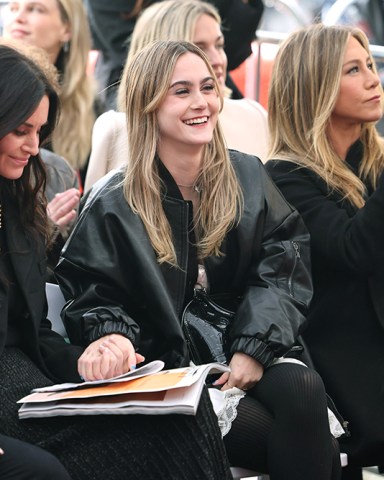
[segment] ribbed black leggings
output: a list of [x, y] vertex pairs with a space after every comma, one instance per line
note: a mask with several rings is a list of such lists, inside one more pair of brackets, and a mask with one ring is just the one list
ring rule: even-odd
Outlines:
[[224, 439], [231, 465], [247, 467], [270, 475], [271, 480], [338, 480], [341, 476], [341, 469], [338, 442], [331, 436], [328, 423], [326, 395], [322, 380], [316, 372], [304, 366], [291, 363], [284, 363], [268, 368], [260, 382], [239, 402], [238, 414], [229, 432]]

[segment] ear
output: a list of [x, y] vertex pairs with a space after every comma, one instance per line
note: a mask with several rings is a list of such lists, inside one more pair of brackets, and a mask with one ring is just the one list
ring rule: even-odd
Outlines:
[[68, 42], [71, 40], [72, 36], [72, 34], [71, 29], [69, 25], [64, 25], [63, 28], [61, 39], [62, 43]]

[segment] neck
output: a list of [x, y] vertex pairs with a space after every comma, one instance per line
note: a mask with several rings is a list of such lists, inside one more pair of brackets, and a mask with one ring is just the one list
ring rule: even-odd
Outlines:
[[172, 153], [163, 149], [159, 149], [158, 153], [161, 160], [172, 176], [178, 186], [185, 190], [187, 189], [194, 190], [195, 185], [201, 169], [202, 154], [201, 150], [192, 154], [192, 152], [187, 153], [179, 151]]
[[339, 157], [343, 160], [345, 160], [349, 149], [360, 137], [361, 129], [361, 125], [354, 124], [349, 126], [345, 125], [341, 126], [334, 122], [331, 122], [327, 132], [328, 137], [334, 149]]

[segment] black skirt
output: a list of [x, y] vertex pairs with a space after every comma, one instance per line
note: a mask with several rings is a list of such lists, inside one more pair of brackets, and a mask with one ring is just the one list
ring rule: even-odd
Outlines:
[[66, 468], [74, 480], [121, 480], [125, 479], [156, 480], [162, 479], [193, 480], [200, 479], [219, 480], [232, 479], [229, 466], [217, 421], [208, 394], [204, 391], [196, 416], [182, 415], [110, 415], [59, 417], [19, 420], [17, 413], [19, 406], [16, 402], [35, 388], [52, 384], [20, 349], [7, 347], [0, 357], [0, 433], [14, 437], [37, 445], [56, 455]]

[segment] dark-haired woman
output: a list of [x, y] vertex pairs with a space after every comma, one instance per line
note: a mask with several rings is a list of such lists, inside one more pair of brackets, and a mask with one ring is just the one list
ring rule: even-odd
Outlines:
[[[36, 387], [48, 385], [53, 382], [80, 381], [78, 363], [87, 353], [87, 349], [66, 343], [62, 337], [51, 330], [51, 324], [46, 317], [47, 309], [45, 290], [47, 221], [45, 199], [41, 196], [45, 182], [45, 170], [39, 155], [39, 145], [48, 137], [56, 123], [58, 104], [56, 93], [36, 64], [12, 48], [0, 45], [0, 147], [0, 203], [1, 207], [0, 238], [0, 435], [31, 443], [55, 455], [65, 467], [73, 480], [169, 479], [173, 478], [221, 480], [231, 478], [217, 421], [205, 391], [196, 417], [184, 415], [150, 416], [141, 415], [111, 416], [107, 421], [100, 416], [56, 418], [18, 421], [16, 401]], [[113, 338], [99, 350], [99, 355], [108, 357], [110, 368], [101, 374], [106, 379], [117, 373]], [[0, 458], [0, 475], [2, 479], [25, 477], [1, 475], [8, 446], [0, 444], [5, 453]], [[130, 362], [142, 361], [143, 357], [134, 353]], [[57, 473], [49, 478], [60, 478]]]

